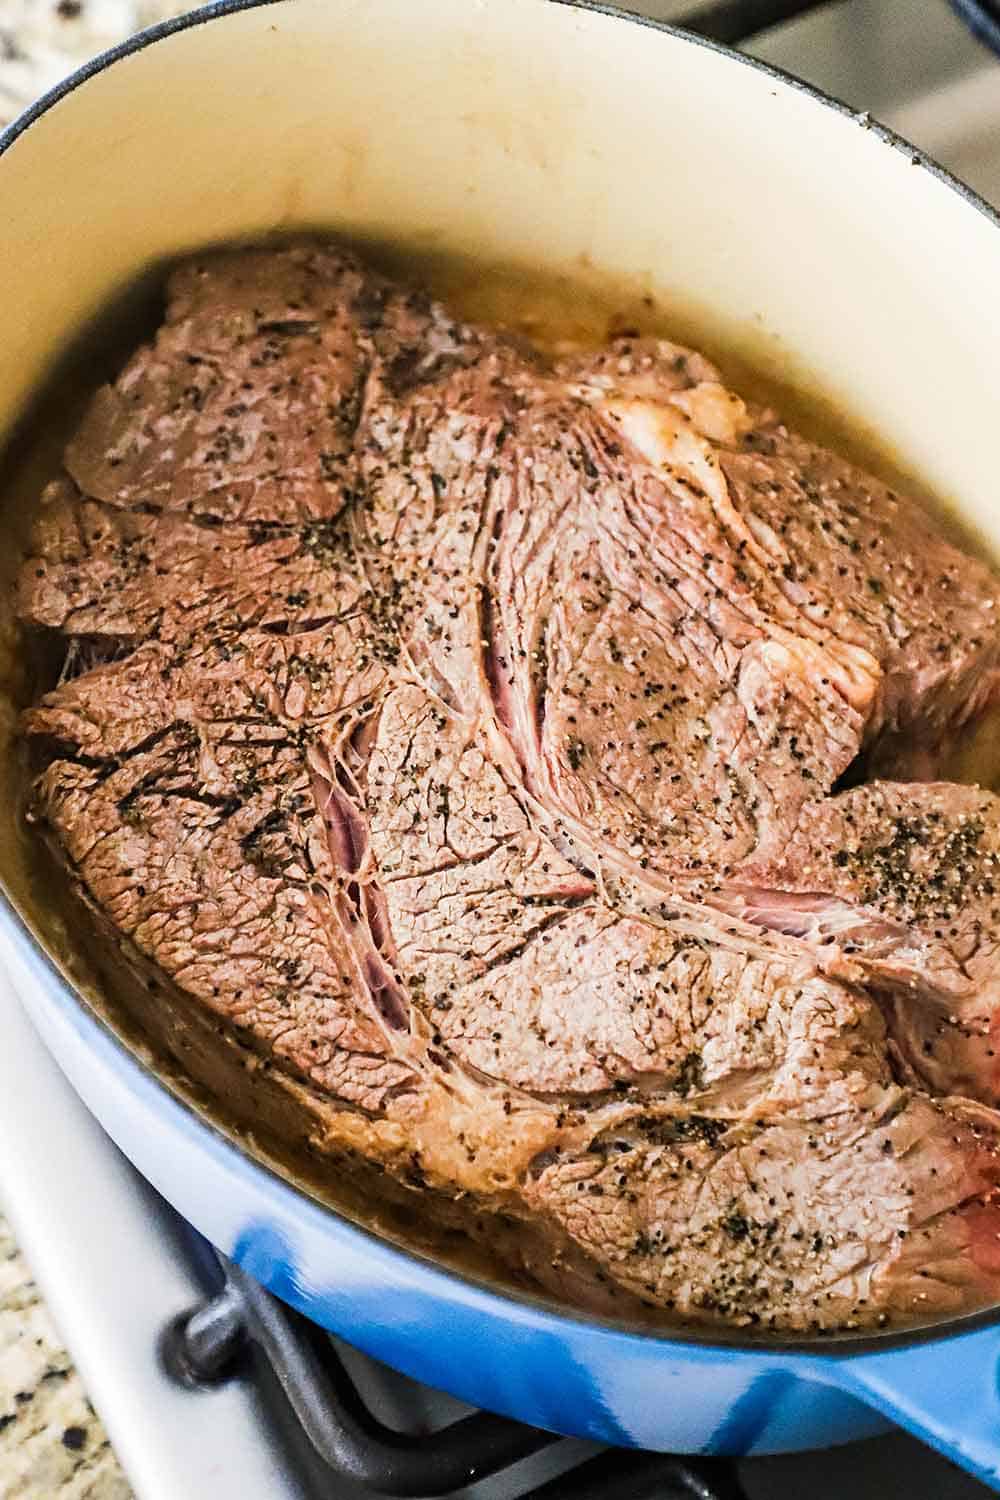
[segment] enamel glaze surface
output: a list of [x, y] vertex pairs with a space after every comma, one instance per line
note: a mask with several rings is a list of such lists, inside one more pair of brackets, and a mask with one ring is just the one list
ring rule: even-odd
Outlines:
[[[424, 250], [440, 249], [640, 286], [777, 367], [785, 364], [884, 437], [945, 499], [961, 496], [964, 515], [993, 543], [1000, 543], [993, 436], [1000, 316], [997, 221], [896, 143], [765, 71], [677, 35], [548, 0], [289, 0], [221, 11], [104, 65], [7, 139], [0, 161], [0, 292], [5, 334], [0, 353], [0, 429], [10, 425], [62, 346], [122, 283], [168, 254], [241, 235], [319, 225]], [[566, 1432], [662, 1449], [756, 1453], [835, 1442], [877, 1431], [884, 1413], [907, 1424], [997, 1486], [1000, 1422], [995, 1376], [1000, 1334], [992, 1325], [878, 1353], [782, 1352], [641, 1337], [501, 1297], [377, 1242], [280, 1182], [179, 1105], [86, 1013], [12, 913], [1, 916], [0, 943], [22, 998], [70, 1080], [125, 1153], [193, 1223], [282, 1296], [380, 1358], [475, 1402]], [[13, 809], [6, 810], [0, 856], [14, 886]]]

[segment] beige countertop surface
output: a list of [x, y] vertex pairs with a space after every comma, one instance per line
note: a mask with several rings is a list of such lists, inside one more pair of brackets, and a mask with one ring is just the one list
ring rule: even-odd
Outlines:
[[[0, 1215], [0, 1500], [128, 1500], [132, 1493], [32, 1277], [5, 1221]], [[0, 127], [83, 62], [137, 30], [195, 6], [162, 0], [0, 0]]]
[[0, 1217], [0, 1495], [5, 1500], [128, 1500], [133, 1493], [115, 1458], [101, 1424], [61, 1343], [46, 1307], [5, 1221]]

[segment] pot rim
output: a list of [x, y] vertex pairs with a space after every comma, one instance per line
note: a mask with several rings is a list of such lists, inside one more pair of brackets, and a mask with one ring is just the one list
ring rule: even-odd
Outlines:
[[[782, 1362], [789, 1356], [841, 1360], [941, 1342], [1000, 1324], [1000, 1305], [931, 1324], [895, 1330], [789, 1337], [743, 1331], [681, 1327], [664, 1331], [639, 1329], [627, 1320], [565, 1310], [539, 1293], [499, 1290], [487, 1278], [453, 1269], [419, 1250], [408, 1249], [354, 1221], [252, 1153], [237, 1135], [197, 1108], [142, 1061], [66, 975], [16, 905], [0, 877], [0, 940], [11, 941], [63, 1003], [69, 1002], [74, 1028], [115, 1058], [133, 1091], [140, 1090], [165, 1114], [175, 1113], [174, 1124], [241, 1169], [264, 1178], [271, 1190], [290, 1195], [297, 1204], [331, 1222], [339, 1235], [358, 1236], [381, 1257], [410, 1264], [445, 1298], [453, 1285], [473, 1294], [496, 1316], [510, 1316], [511, 1310], [545, 1324], [653, 1346], [679, 1354], [692, 1351], [750, 1355], [761, 1361]], [[1000, 212], [960, 179], [887, 126], [784, 70], [689, 30], [626, 10], [606, 0], [537, 0], [603, 16], [677, 38], [688, 45], [702, 47], [765, 76], [870, 131], [881, 144], [907, 157], [911, 165], [941, 182], [1000, 231]], [[249, 10], [285, 4], [289, 0], [214, 0], [200, 8], [147, 27], [90, 59], [36, 100], [0, 132], [0, 159], [27, 130], [67, 96], [116, 63], [172, 35]]]

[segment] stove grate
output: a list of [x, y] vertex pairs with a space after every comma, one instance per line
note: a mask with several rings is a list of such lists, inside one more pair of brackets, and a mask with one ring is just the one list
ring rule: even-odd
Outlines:
[[[270, 1366], [302, 1430], [331, 1473], [383, 1496], [444, 1497], [512, 1467], [528, 1456], [564, 1441], [554, 1434], [482, 1410], [434, 1431], [418, 1435], [404, 1434], [380, 1422], [364, 1402], [328, 1334], [267, 1292], [241, 1269], [222, 1260], [224, 1283], [216, 1294], [169, 1324], [161, 1342], [161, 1360], [171, 1378], [191, 1388], [210, 1386], [238, 1374], [248, 1343], [252, 1343]], [[720, 1460], [607, 1449], [522, 1496], [522, 1500], [710, 1500], [744, 1500], [733, 1464]]]
[[715, 41], [731, 45], [747, 41], [758, 33], [834, 3], [834, 0], [710, 0], [709, 4], [702, 4], [688, 13], [676, 18], [674, 24]]
[[1000, 55], [1000, 0], [950, 0], [953, 9], [968, 25], [976, 37], [995, 53]]

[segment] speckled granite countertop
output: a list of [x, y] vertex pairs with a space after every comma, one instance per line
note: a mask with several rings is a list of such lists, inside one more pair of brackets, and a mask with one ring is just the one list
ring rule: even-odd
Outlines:
[[137, 30], [169, 17], [198, 7], [191, 3], [172, 3], [168, 0], [0, 0], [0, 126], [4, 125], [30, 103], [84, 61]]
[[[64, 1348], [38, 1290], [4, 1220], [0, 1216], [0, 1500], [127, 1500], [133, 1494]], [[0, 128], [82, 62], [142, 27], [197, 7], [163, 0], [0, 0]]]
[[0, 1495], [5, 1500], [127, 1500], [133, 1494], [116, 1460], [101, 1425], [63, 1348], [39, 1293], [4, 1221], [0, 1218]]

